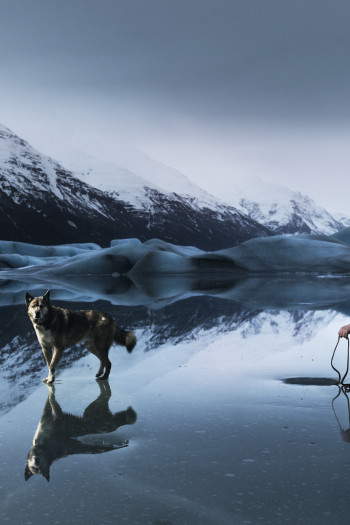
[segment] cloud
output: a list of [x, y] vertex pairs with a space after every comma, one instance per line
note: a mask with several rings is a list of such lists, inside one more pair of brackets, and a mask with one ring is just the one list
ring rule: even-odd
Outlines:
[[[350, 80], [348, 34], [350, 3], [346, 0], [263, 0], [127, 0], [3, 0], [0, 24], [0, 71], [2, 82], [0, 105], [2, 122], [44, 151], [54, 154], [55, 141], [64, 139], [70, 143], [111, 158], [116, 141], [127, 141], [144, 148], [155, 156], [199, 178], [212, 173], [223, 180], [234, 173], [252, 173], [305, 189], [312, 195], [334, 202], [331, 181], [340, 181], [350, 160], [344, 145], [348, 137]], [[342, 210], [347, 203], [342, 195]]]
[[64, 0], [47, 2], [38, 0], [30, 2], [15, 0], [5, 2], [0, 30], [0, 44], [3, 73], [31, 88], [44, 87], [59, 100], [60, 94], [78, 89], [87, 95], [114, 98], [132, 97], [137, 101], [146, 100], [156, 108], [158, 104], [174, 112], [188, 112], [198, 117], [223, 119], [238, 118], [267, 118], [284, 119], [292, 116], [302, 118], [348, 118], [349, 112], [346, 97], [350, 84], [347, 19], [350, 12], [350, 3], [336, 0], [331, 4], [325, 0], [294, 1], [278, 2], [272, 0], [247, 2], [243, 0], [172, 0], [122, 1]]

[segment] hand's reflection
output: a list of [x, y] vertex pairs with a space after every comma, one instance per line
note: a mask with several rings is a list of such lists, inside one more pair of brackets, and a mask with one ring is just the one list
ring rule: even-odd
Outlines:
[[136, 423], [136, 412], [130, 407], [123, 411], [112, 414], [108, 405], [111, 394], [109, 382], [97, 382], [100, 389], [100, 395], [85, 410], [82, 417], [76, 416], [63, 412], [55, 397], [54, 387], [49, 386], [49, 394], [28, 455], [28, 461], [25, 470], [25, 480], [29, 479], [33, 474], [40, 474], [49, 482], [51, 464], [56, 460], [74, 454], [97, 454], [109, 451], [129, 445], [127, 441], [120, 441], [116, 444], [98, 444], [84, 443], [74, 438], [89, 435], [113, 432], [121, 426]]

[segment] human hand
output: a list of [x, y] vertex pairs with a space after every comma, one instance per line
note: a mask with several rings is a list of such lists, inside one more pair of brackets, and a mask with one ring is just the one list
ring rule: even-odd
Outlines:
[[341, 327], [338, 333], [339, 337], [342, 337], [348, 339], [348, 336], [350, 332], [350, 324], [348, 325], [344, 325], [346, 326]]

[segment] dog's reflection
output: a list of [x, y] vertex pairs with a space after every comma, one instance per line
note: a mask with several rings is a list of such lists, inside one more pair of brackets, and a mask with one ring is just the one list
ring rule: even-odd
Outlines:
[[136, 423], [136, 412], [130, 407], [123, 411], [112, 414], [108, 405], [111, 394], [110, 385], [106, 382], [97, 382], [100, 389], [100, 395], [85, 410], [82, 417], [76, 416], [63, 412], [55, 397], [54, 387], [50, 386], [47, 400], [28, 455], [27, 465], [25, 469], [25, 480], [29, 479], [33, 474], [40, 474], [49, 482], [51, 464], [55, 461], [73, 454], [99, 454], [127, 446], [128, 441], [120, 441], [116, 444], [98, 444], [84, 443], [74, 438], [95, 434], [110, 433], [122, 426]]

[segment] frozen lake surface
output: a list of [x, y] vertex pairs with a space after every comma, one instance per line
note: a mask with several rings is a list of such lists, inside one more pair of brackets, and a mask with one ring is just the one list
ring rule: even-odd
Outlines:
[[[100, 524], [161, 525], [322, 524], [348, 524], [350, 508], [350, 438], [349, 403], [346, 394], [330, 381], [337, 378], [330, 361], [340, 325], [350, 322], [350, 304], [343, 300], [341, 306], [294, 304], [243, 303], [227, 298], [179, 293], [180, 300], [158, 301], [156, 305], [120, 305], [117, 300], [99, 300], [95, 297], [83, 302], [58, 301], [63, 291], [53, 290], [52, 302], [72, 308], [96, 308], [109, 311], [123, 328], [135, 330], [139, 342], [131, 356], [121, 347], [111, 349], [112, 372], [108, 383], [95, 381], [98, 360], [81, 349], [71, 350], [59, 366], [54, 390], [41, 383], [46, 374], [43, 357], [23, 305], [18, 302], [21, 286], [6, 282], [2, 287], [0, 341], [0, 446], [2, 462], [0, 473], [0, 523], [27, 524]], [[27, 466], [33, 455], [33, 440], [43, 428], [50, 437], [35, 454], [43, 458], [41, 473], [30, 475]], [[346, 343], [341, 340], [335, 363], [344, 372], [346, 367]], [[177, 294], [174, 280], [173, 298]]]

